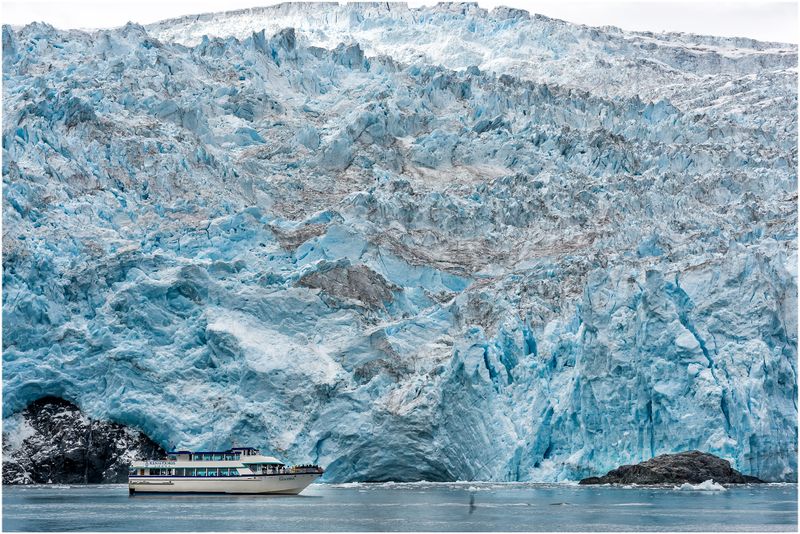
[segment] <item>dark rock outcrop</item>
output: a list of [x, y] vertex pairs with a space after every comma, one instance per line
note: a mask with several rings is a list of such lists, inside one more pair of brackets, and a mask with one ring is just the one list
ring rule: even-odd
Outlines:
[[729, 462], [711, 454], [694, 451], [680, 453], [660, 455], [649, 460], [635, 465], [624, 465], [607, 473], [601, 477], [589, 477], [580, 481], [580, 485], [603, 484], [639, 484], [643, 485], [660, 484], [678, 484], [685, 483], [698, 484], [710, 479], [721, 484], [762, 483], [763, 481], [755, 477], [744, 475], [731, 467]]
[[21, 427], [16, 429], [21, 434], [15, 437], [8, 432], [3, 433], [3, 484], [74, 483], [117, 483], [126, 482], [129, 462], [135, 459], [160, 458], [165, 455], [165, 451], [140, 431], [109, 421], [92, 420], [84, 415], [77, 406], [60, 398], [48, 397], [33, 402], [21, 414]]
[[329, 226], [318, 223], [305, 225], [295, 230], [284, 230], [276, 226], [272, 226], [271, 229], [281, 246], [287, 250], [293, 252], [301, 245], [310, 239], [324, 234]]
[[298, 281], [298, 285], [305, 287], [321, 289], [330, 297], [338, 299], [354, 299], [370, 309], [379, 309], [386, 303], [392, 301], [394, 297], [393, 292], [400, 289], [388, 282], [383, 276], [364, 265], [351, 265], [346, 259], [335, 262], [324, 262], [314, 271], [305, 275]]

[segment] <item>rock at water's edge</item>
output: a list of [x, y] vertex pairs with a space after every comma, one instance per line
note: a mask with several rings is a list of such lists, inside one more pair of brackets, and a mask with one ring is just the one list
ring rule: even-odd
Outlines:
[[3, 432], [3, 484], [80, 483], [117, 483], [126, 482], [129, 462], [135, 459], [162, 458], [166, 452], [140, 431], [113, 422], [94, 420], [83, 415], [77, 406], [61, 398], [49, 397], [35, 401], [18, 415], [18, 426], [11, 432]]
[[763, 483], [764, 481], [752, 476], [744, 475], [731, 467], [729, 462], [711, 454], [695, 451], [673, 454], [664, 454], [635, 465], [624, 465], [607, 473], [601, 477], [589, 477], [581, 480], [580, 485], [603, 484], [639, 484], [643, 485], [658, 484], [679, 484], [684, 483], [699, 484], [709, 479], [721, 484]]

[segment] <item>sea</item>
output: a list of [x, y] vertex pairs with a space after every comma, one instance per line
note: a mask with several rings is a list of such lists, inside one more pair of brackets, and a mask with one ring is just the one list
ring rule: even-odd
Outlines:
[[760, 531], [798, 531], [797, 484], [748, 485], [725, 488], [715, 485], [647, 487], [583, 486], [564, 484], [500, 483], [388, 483], [312, 484], [300, 496], [168, 495], [128, 495], [127, 485], [64, 485], [4, 486], [2, 490], [2, 527], [4, 531]]

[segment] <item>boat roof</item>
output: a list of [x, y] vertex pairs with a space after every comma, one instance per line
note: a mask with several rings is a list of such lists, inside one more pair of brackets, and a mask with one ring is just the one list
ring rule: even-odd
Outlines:
[[252, 447], [233, 447], [229, 449], [222, 451], [194, 451], [186, 450], [172, 451], [168, 451], [167, 454], [229, 454], [238, 451], [258, 451], [259, 449]]

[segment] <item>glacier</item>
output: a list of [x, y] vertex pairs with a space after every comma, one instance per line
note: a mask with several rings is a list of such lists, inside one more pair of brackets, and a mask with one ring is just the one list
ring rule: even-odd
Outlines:
[[289, 4], [91, 31], [58, 30], [42, 22], [3, 30], [3, 416], [7, 429], [32, 402], [49, 396], [67, 399], [89, 416], [138, 428], [164, 448], [227, 448], [233, 442], [266, 448], [291, 461], [321, 463], [328, 481], [568, 481], [667, 453], [696, 449], [719, 455], [743, 473], [774, 481], [797, 481], [797, 46], [746, 39], [591, 28], [501, 7], [488, 12], [471, 3], [412, 8], [399, 3]]

